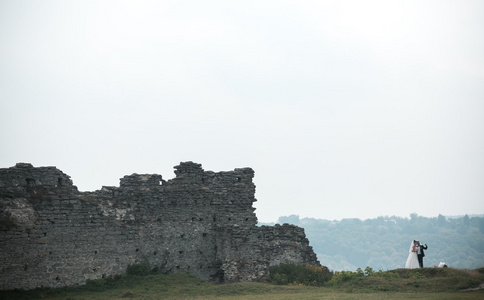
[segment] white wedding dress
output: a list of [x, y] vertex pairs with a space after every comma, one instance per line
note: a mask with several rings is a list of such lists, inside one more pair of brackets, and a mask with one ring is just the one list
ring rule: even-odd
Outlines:
[[418, 256], [417, 255], [417, 249], [415, 245], [414, 247], [414, 242], [412, 241], [409, 251], [409, 255], [406, 262], [405, 267], [405, 268], [410, 269], [419, 268]]

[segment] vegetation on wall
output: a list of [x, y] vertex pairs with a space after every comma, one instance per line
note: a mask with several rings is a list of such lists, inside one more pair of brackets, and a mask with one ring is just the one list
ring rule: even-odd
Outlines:
[[297, 285], [319, 286], [323, 286], [332, 278], [333, 274], [329, 269], [323, 266], [304, 265], [288, 264], [282, 264], [278, 265], [269, 267], [270, 275], [270, 281], [275, 284], [280, 285], [292, 284]]

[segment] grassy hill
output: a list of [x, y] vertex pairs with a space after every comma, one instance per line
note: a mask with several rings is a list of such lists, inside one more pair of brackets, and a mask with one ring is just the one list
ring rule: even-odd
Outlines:
[[39, 289], [28, 291], [0, 291], [0, 299], [390, 299], [484, 299], [484, 289], [476, 290], [462, 291], [469, 288], [475, 288], [484, 282], [484, 269], [466, 270], [447, 268], [425, 268], [411, 270], [399, 269], [383, 272], [344, 272], [336, 273], [330, 281], [322, 287], [307, 286], [296, 283], [289, 285], [278, 285], [268, 282], [262, 282], [222, 284], [208, 283], [189, 274], [176, 274], [172, 275], [156, 274], [150, 274], [145, 276], [131, 275], [116, 276], [115, 278], [90, 281], [84, 286], [55, 289]]

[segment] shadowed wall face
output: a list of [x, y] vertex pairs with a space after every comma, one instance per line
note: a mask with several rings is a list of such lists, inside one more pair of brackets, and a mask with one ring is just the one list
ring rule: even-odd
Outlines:
[[268, 266], [284, 262], [320, 265], [302, 229], [291, 225], [258, 227], [253, 207], [255, 187], [252, 181], [255, 172], [248, 167], [227, 172], [204, 171], [199, 163], [185, 162], [175, 167], [176, 178], [165, 182], [158, 174], [134, 174], [121, 178], [119, 187], [105, 187], [93, 192], [79, 192], [67, 175], [53, 166], [35, 168], [29, 164], [19, 164], [11, 168], [0, 169], [0, 289], [29, 289], [42, 286], [57, 287], [84, 284], [87, 279], [96, 279], [124, 273], [129, 264], [148, 262], [151, 267], [165, 273], [190, 272], [201, 278], [215, 282], [251, 281], [261, 279], [268, 275]]

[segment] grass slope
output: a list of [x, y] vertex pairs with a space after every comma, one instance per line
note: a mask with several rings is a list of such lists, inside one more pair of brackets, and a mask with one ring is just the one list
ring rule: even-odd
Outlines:
[[269, 283], [254, 282], [250, 283], [216, 284], [209, 283], [188, 274], [177, 274], [171, 275], [155, 274], [144, 276], [124, 275], [109, 279], [90, 281], [84, 286], [55, 289], [38, 289], [27, 291], [0, 291], [0, 299], [409, 299], [484, 299], [484, 290], [468, 291], [460, 291], [463, 289], [476, 287], [484, 281], [484, 269], [472, 270], [425, 268], [412, 270], [400, 269], [383, 272], [377, 272], [370, 276], [351, 276], [343, 277], [330, 281], [325, 287], [316, 287], [293, 285], [276, 285]]

